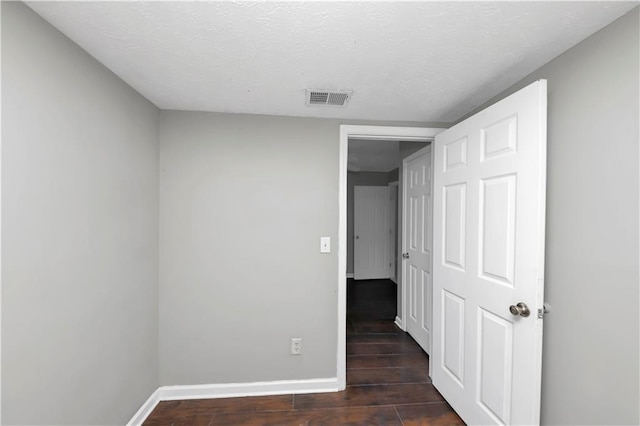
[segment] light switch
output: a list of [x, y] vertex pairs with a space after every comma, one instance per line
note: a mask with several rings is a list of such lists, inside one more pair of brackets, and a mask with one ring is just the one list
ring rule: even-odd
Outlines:
[[331, 249], [330, 248], [330, 237], [321, 237], [320, 242], [320, 252], [323, 253], [330, 253]]

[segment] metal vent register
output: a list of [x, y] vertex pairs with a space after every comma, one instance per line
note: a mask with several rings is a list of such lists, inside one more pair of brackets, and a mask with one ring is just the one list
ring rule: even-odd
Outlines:
[[334, 106], [345, 107], [352, 94], [352, 91], [332, 90], [327, 90], [307, 89], [307, 95], [306, 104], [312, 106]]

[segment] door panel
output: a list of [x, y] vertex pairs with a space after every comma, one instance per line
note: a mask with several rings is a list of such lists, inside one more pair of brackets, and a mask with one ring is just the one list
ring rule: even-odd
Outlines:
[[418, 292], [417, 273], [418, 271], [416, 265], [409, 265], [410, 304], [410, 308], [409, 312], [412, 322], [418, 322]]
[[444, 188], [444, 205], [445, 213], [443, 217], [444, 222], [443, 226], [444, 232], [444, 248], [445, 264], [464, 271], [465, 258], [466, 248], [465, 250], [466, 241], [465, 237], [466, 229], [466, 184], [456, 184]]
[[480, 225], [479, 232], [480, 237], [481, 278], [492, 279], [513, 287], [515, 262], [515, 222], [516, 178], [515, 174], [481, 181], [480, 214]]
[[375, 279], [390, 278], [390, 251], [391, 243], [389, 201], [389, 187], [383, 186], [354, 186], [354, 279]]
[[442, 348], [442, 354], [443, 366], [445, 370], [451, 377], [456, 382], [462, 387], [464, 387], [464, 373], [465, 313], [465, 300], [446, 290], [442, 292], [443, 297], [442, 301], [443, 307], [444, 342]]
[[410, 230], [409, 245], [409, 249], [414, 251], [418, 249], [418, 232], [420, 224], [418, 220], [419, 212], [419, 206], [417, 198], [418, 197], [412, 196], [409, 199], [409, 226]]
[[432, 295], [431, 274], [426, 271], [422, 271], [421, 290], [422, 298], [420, 302], [422, 305], [422, 310], [427, 314], [422, 315], [421, 322], [421, 327], [425, 333], [430, 334], [432, 321], [429, 314], [432, 310]]
[[479, 308], [479, 327], [479, 358], [478, 362], [480, 379], [478, 383], [481, 388], [477, 390], [480, 405], [489, 416], [493, 417], [495, 422], [505, 424], [510, 417], [511, 399], [511, 375], [513, 351], [513, 341], [512, 337], [513, 329], [512, 323], [486, 310]]
[[[542, 351], [542, 319], [536, 314], [543, 306], [544, 249], [546, 170], [546, 81], [538, 81], [438, 135], [434, 145], [434, 241], [439, 250], [434, 251], [433, 268], [434, 314], [433, 333], [432, 376], [434, 385], [468, 424], [539, 424]], [[531, 311], [527, 317], [509, 311], [523, 301]]]
[[431, 224], [432, 164], [431, 146], [427, 146], [403, 161], [405, 200], [405, 247], [403, 251], [410, 257], [403, 260], [405, 282], [407, 286], [407, 306], [408, 312], [406, 324], [407, 331], [428, 354], [431, 349], [431, 314], [432, 310], [431, 257]]
[[447, 143], [443, 148], [444, 152], [444, 159], [443, 163], [444, 167], [443, 171], [447, 172], [454, 169], [466, 166], [467, 150], [467, 136], [459, 139], [452, 142]]

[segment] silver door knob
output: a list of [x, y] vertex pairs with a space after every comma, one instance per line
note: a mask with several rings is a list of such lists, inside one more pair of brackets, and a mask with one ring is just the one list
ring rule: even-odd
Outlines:
[[523, 302], [520, 302], [515, 305], [510, 305], [509, 309], [512, 315], [516, 316], [527, 317], [530, 315], [530, 311], [527, 305]]
[[402, 255], [403, 259], [409, 259], [410, 257], [408, 251], [407, 253], [403, 253]]

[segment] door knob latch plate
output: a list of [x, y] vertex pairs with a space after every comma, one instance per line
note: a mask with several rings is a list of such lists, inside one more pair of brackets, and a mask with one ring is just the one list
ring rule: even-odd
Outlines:
[[543, 303], [543, 307], [538, 309], [537, 311], [537, 315], [538, 319], [543, 319], [544, 315], [547, 313], [549, 313], [551, 308], [549, 304], [547, 303]]

